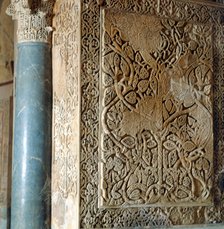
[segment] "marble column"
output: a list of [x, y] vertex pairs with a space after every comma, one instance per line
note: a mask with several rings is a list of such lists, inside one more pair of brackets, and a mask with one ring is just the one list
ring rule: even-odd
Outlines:
[[39, 229], [50, 228], [50, 185], [51, 181], [50, 177], [51, 159], [51, 135], [52, 83], [51, 51], [50, 40], [50, 23], [49, 16], [53, 7], [53, 1], [42, 1], [41, 4], [36, 4], [37, 1], [13, 1], [8, 9], [8, 14], [13, 16], [17, 21], [18, 25], [17, 34], [16, 71], [16, 75], [14, 123], [14, 135], [12, 173], [12, 190], [11, 213], [11, 229]]

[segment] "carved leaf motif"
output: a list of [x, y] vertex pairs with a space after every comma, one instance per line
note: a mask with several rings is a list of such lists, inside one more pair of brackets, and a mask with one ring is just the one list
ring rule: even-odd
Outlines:
[[140, 74], [139, 75], [141, 79], [145, 79], [149, 77], [149, 73], [145, 67], [142, 67], [140, 71]]
[[165, 101], [165, 106], [168, 112], [171, 112], [173, 105], [170, 99]]
[[120, 66], [122, 71], [125, 76], [128, 76], [129, 74], [129, 66], [127, 62], [122, 58], [121, 61]]
[[183, 180], [183, 185], [188, 188], [191, 186], [191, 181], [189, 177], [185, 177]]
[[152, 186], [150, 185], [154, 184], [155, 180], [155, 177], [152, 175], [150, 175], [147, 180], [147, 187]]
[[128, 148], [133, 148], [135, 145], [135, 139], [134, 138], [130, 136], [128, 136], [124, 137], [121, 141], [123, 145], [124, 143], [124, 147], [125, 146]]
[[205, 95], [208, 95], [206, 96], [210, 95], [211, 91], [211, 85], [208, 85], [204, 87], [204, 91]]
[[157, 86], [158, 88], [157, 81], [157, 80], [155, 76], [152, 76], [150, 83], [150, 86], [154, 93], [158, 92], [157, 91]]
[[178, 126], [181, 127], [187, 124], [187, 115], [180, 115], [182, 116], [178, 117], [177, 122]]
[[183, 149], [188, 152], [193, 151], [196, 147], [196, 145], [191, 141], [186, 141], [183, 145]]
[[114, 90], [112, 90], [114, 89], [110, 87], [110, 88], [105, 89], [104, 94], [105, 92], [104, 99], [104, 105], [106, 106], [115, 98], [116, 94]]
[[125, 98], [127, 101], [129, 103], [133, 105], [134, 104], [137, 102], [137, 96], [135, 92], [133, 91], [129, 92], [125, 97]]
[[113, 186], [112, 193], [111, 192], [112, 196], [115, 200], [120, 198], [121, 197], [121, 193], [120, 195], [119, 191], [123, 183], [122, 179], [121, 181], [120, 181]]
[[181, 199], [187, 198], [188, 196], [187, 192], [181, 189], [178, 189], [177, 192], [177, 197]]
[[170, 151], [175, 149], [176, 147], [175, 143], [169, 140], [168, 140], [163, 143], [165, 144], [163, 144], [166, 149]]
[[168, 156], [169, 167], [172, 167], [176, 162], [178, 158], [177, 155], [176, 150], [174, 150], [170, 152]]
[[135, 56], [135, 59], [137, 63], [141, 63], [142, 62], [142, 58], [139, 52], [137, 52]]
[[108, 33], [106, 32], [104, 32], [104, 40], [105, 44], [110, 44], [111, 43], [111, 39]]
[[134, 174], [132, 174], [129, 179], [128, 183], [128, 187], [129, 187], [134, 184], [138, 183], [138, 179], [136, 175]]
[[134, 60], [134, 52], [131, 46], [126, 46], [124, 49], [127, 56], [132, 60]]
[[[111, 70], [111, 68], [109, 60], [106, 58], [104, 58], [103, 61], [104, 65], [103, 63], [103, 70], [107, 73], [109, 73]], [[119, 56], [118, 55], [118, 57], [119, 57]]]
[[121, 46], [122, 46], [122, 41], [120, 37], [121, 36], [116, 35], [115, 38], [116, 42]]
[[107, 121], [108, 127], [112, 130], [116, 129], [117, 127], [115, 121], [113, 120], [108, 119]]
[[114, 65], [115, 67], [119, 67], [120, 65], [121, 60], [120, 56], [116, 53], [114, 56]]
[[147, 148], [151, 149], [156, 147], [157, 145], [156, 141], [152, 140], [153, 139], [148, 139], [147, 142]]
[[208, 173], [210, 170], [210, 162], [206, 159], [204, 157], [203, 164], [203, 170]]
[[148, 89], [148, 81], [146, 80], [142, 80], [138, 83], [138, 87], [139, 91], [143, 93], [144, 92]]
[[112, 85], [113, 83], [113, 79], [110, 75], [105, 73], [104, 75], [103, 73], [104, 80], [103, 80], [105, 87], [108, 87]]
[[136, 189], [132, 191], [129, 195], [129, 197], [133, 200], [138, 200], [140, 197], [140, 190], [138, 189]]

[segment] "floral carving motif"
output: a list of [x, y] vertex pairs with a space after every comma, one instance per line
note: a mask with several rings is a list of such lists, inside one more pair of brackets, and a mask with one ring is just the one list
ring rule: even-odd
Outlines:
[[55, 5], [55, 15], [53, 23], [55, 30], [53, 34], [53, 75], [54, 89], [53, 112], [53, 120], [54, 124], [53, 135], [53, 152], [52, 169], [53, 173], [52, 178], [52, 210], [53, 214], [52, 221], [53, 226], [59, 228], [77, 228], [77, 216], [79, 211], [77, 210], [79, 189], [79, 139], [79, 93], [79, 72], [80, 64], [79, 53], [80, 45], [79, 41], [80, 33], [79, 29], [80, 21], [80, 8], [79, 1], [67, 0], [65, 1], [57, 1]]
[[[183, 21], [178, 22], [170, 19], [159, 19], [152, 16], [115, 13], [105, 9], [104, 18], [102, 65], [102, 113], [101, 117], [102, 127], [101, 140], [103, 144], [101, 148], [102, 154], [102, 181], [101, 188], [103, 194], [101, 200], [103, 205], [110, 206], [160, 204], [177, 204], [181, 202], [185, 204], [207, 203], [211, 202], [212, 172], [213, 147], [211, 91], [212, 69], [212, 31], [210, 25], [188, 23]], [[139, 31], [134, 30], [132, 22], [128, 22], [128, 18], [132, 18]], [[111, 82], [108, 86], [108, 77]], [[142, 36], [138, 35], [142, 30]]]
[[18, 42], [30, 41], [51, 42], [52, 22], [53, 12], [53, 8], [55, 0], [30, 1], [26, 0], [22, 0], [20, 1], [16, 0], [12, 0], [10, 5], [7, 10], [7, 14], [13, 17], [14, 20], [18, 20], [18, 24], [17, 35]]
[[[148, 207], [124, 208], [98, 208], [98, 184], [100, 179], [100, 175], [98, 165], [98, 153], [99, 147], [106, 147], [111, 140], [106, 133], [104, 138], [107, 142], [99, 142], [99, 104], [100, 87], [99, 82], [100, 64], [100, 8], [96, 1], [88, 0], [83, 0], [82, 5], [81, 27], [82, 39], [81, 60], [82, 64], [81, 73], [81, 87], [82, 91], [81, 110], [81, 150], [80, 154], [81, 158], [80, 201], [80, 228], [86, 228], [131, 227], [142, 226], [180, 224], [213, 223], [219, 222], [224, 220], [222, 212], [224, 208], [221, 199], [221, 194], [216, 185], [217, 179], [217, 175], [223, 168], [223, 130], [222, 126], [223, 120], [223, 110], [222, 106], [224, 99], [222, 91], [223, 89], [223, 71], [221, 67], [223, 64], [223, 52], [224, 48], [222, 42], [223, 32], [220, 21], [223, 10], [215, 7], [181, 1], [167, 0], [154, 1], [148, 0], [144, 1], [112, 0], [98, 1], [104, 9], [109, 8], [116, 12], [120, 11], [134, 13], [138, 15], [145, 14], [165, 19], [173, 19], [168, 23], [184, 21], [192, 25], [204, 23], [211, 23], [214, 29], [208, 39], [212, 36], [213, 52], [212, 56], [213, 60], [213, 111], [214, 133], [214, 207], [199, 206], [191, 207]], [[189, 88], [189, 81], [181, 82], [177, 80], [172, 80], [172, 90], [175, 96], [173, 99], [178, 100], [188, 108], [191, 104], [191, 90], [193, 99], [200, 99], [201, 89], [194, 86]], [[196, 151], [195, 144], [186, 140], [182, 146], [186, 153], [183, 157], [186, 162], [186, 167], [194, 163], [195, 170], [194, 177], [203, 176], [200, 172], [206, 169], [208, 165], [207, 161], [190, 161], [190, 152]], [[155, 83], [151, 83], [147, 75], [148, 69], [143, 69], [139, 75], [139, 79], [143, 80], [147, 80], [148, 84], [137, 82], [136, 90], [144, 94], [148, 93], [145, 88], [153, 87], [152, 93], [157, 90]], [[179, 156], [177, 152], [172, 152], [173, 139], [166, 138], [163, 145], [169, 155], [166, 162], [169, 167], [174, 166]], [[175, 136], [178, 131], [176, 125], [179, 129], [185, 119], [192, 129], [195, 121], [190, 119], [188, 114], [177, 120], [173, 119], [174, 124], [173, 131]], [[108, 166], [118, 173], [123, 166], [122, 158], [115, 157], [110, 159]], [[115, 89], [105, 91], [104, 100], [100, 100], [105, 107], [117, 96]], [[137, 51], [132, 43], [130, 48], [126, 49], [130, 56], [134, 55], [139, 62], [146, 60], [145, 55], [141, 53], [137, 56]], [[122, 144], [128, 149], [132, 149], [135, 144], [135, 136], [128, 136], [122, 139]], [[116, 120], [113, 114], [108, 112], [108, 120], [107, 125], [114, 130], [119, 123], [119, 115]], [[134, 106], [137, 110], [136, 101], [139, 103], [133, 92], [123, 98], [130, 106]], [[172, 101], [167, 100], [162, 103], [165, 111], [169, 114], [177, 112], [173, 109]], [[106, 74], [103, 75], [104, 87], [111, 88], [114, 83], [114, 79]], [[190, 176], [186, 176], [181, 180], [183, 188], [190, 184], [191, 180]], [[159, 144], [150, 136], [149, 146], [154, 147]], [[186, 97], [182, 93], [177, 89], [180, 84], [184, 85]], [[195, 42], [190, 42], [187, 47], [194, 53]], [[210, 98], [209, 94], [205, 91], [211, 89], [203, 87], [205, 95], [203, 98]], [[173, 182], [171, 177], [167, 173], [166, 178], [166, 183]], [[155, 182], [153, 176], [148, 179], [148, 185]], [[153, 123], [154, 129], [160, 127], [160, 123]], [[124, 38], [120, 35], [122, 42], [132, 42]], [[126, 68], [124, 64], [120, 70], [125, 72]], [[206, 106], [207, 110], [211, 111], [212, 107]], [[202, 158], [205, 158], [205, 151], [201, 150], [203, 154]], [[116, 190], [113, 195], [119, 197], [119, 192], [117, 196]], [[105, 41], [111, 37], [104, 36]], [[115, 147], [113, 152], [117, 152], [117, 147]], [[121, 109], [121, 105], [118, 104], [117, 108]], [[110, 152], [104, 151], [106, 158], [106, 153], [110, 154]], [[200, 142], [203, 139], [194, 139]], [[116, 188], [121, 184], [117, 182]], [[102, 196], [107, 193], [100, 192]], [[197, 78], [192, 81], [197, 83]], [[182, 134], [186, 139], [188, 136]], [[110, 118], [115, 121], [110, 122]], [[135, 180], [134, 175], [131, 179]], [[208, 106], [208, 102], [204, 101]], [[199, 72], [203, 70], [198, 69]], [[117, 58], [115, 64], [117, 64]]]

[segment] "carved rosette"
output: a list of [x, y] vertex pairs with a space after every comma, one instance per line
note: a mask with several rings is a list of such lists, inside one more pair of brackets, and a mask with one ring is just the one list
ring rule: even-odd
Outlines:
[[18, 20], [17, 38], [18, 42], [36, 41], [50, 43], [51, 39], [51, 32], [52, 30], [51, 23], [52, 25], [53, 8], [55, 0], [30, 1], [26, 0], [19, 1], [17, 0], [12, 0], [6, 12], [10, 16], [12, 16], [13, 20]]

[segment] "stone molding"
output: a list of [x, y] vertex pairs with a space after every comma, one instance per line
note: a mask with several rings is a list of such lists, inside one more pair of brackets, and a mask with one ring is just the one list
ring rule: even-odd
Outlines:
[[32, 1], [24, 0], [20, 1], [16, 0], [12, 0], [11, 3], [7, 9], [6, 13], [10, 16], [12, 16], [13, 20], [17, 20], [18, 22], [17, 36], [18, 42], [22, 42], [33, 41], [51, 43], [51, 32], [52, 30], [51, 23], [52, 25], [53, 8], [55, 0], [50, 0]]

